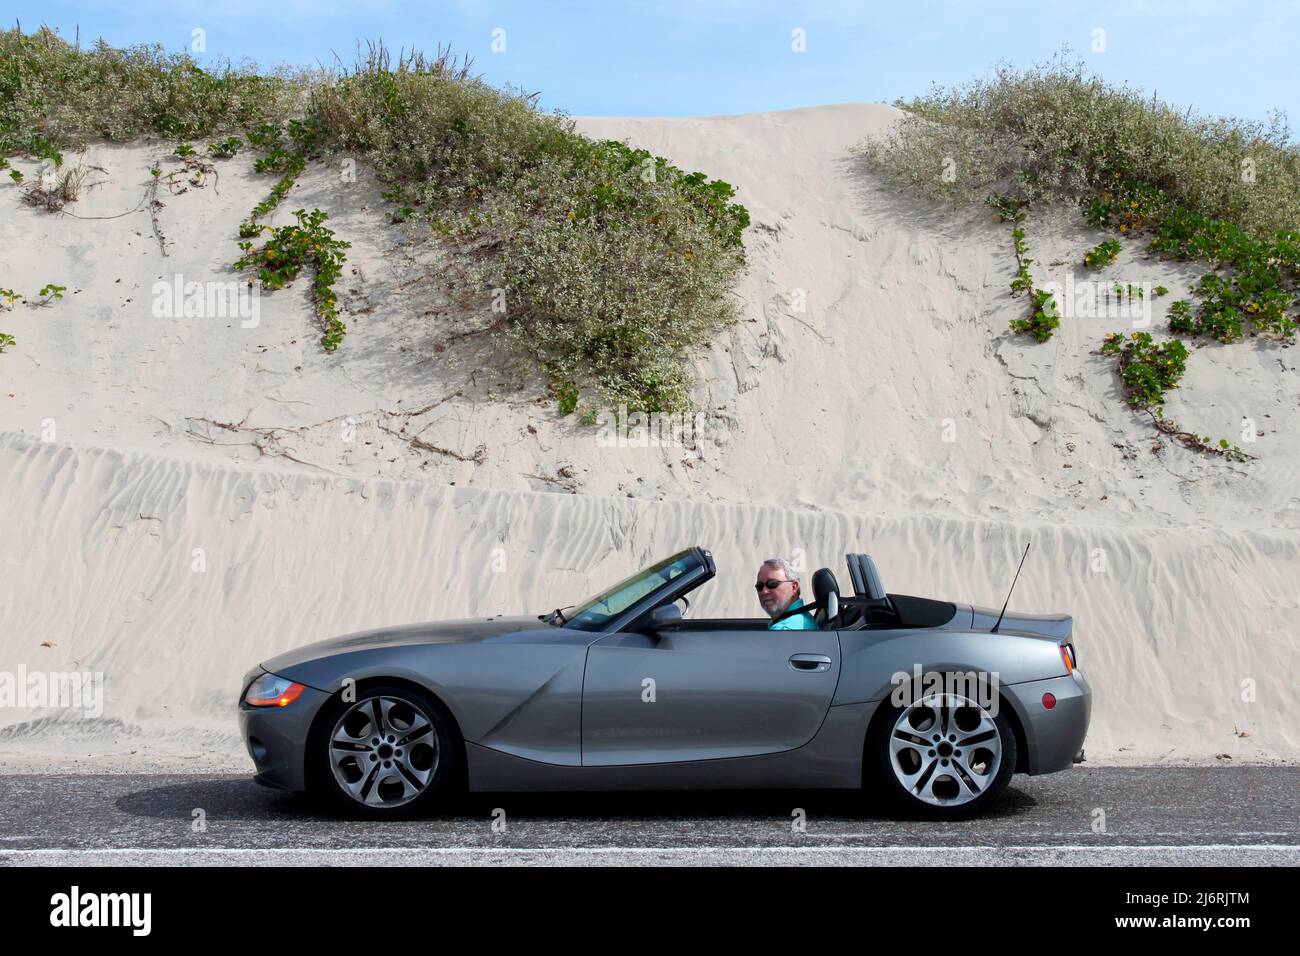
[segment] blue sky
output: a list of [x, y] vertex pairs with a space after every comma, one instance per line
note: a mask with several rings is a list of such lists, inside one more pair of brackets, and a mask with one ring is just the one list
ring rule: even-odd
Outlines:
[[[1000, 59], [1022, 66], [1049, 58], [1065, 44], [1101, 75], [1201, 112], [1264, 119], [1272, 109], [1285, 109], [1294, 125], [1300, 121], [1300, 3], [1197, 0], [1134, 2], [1018, 2], [791, 0], [433, 0], [421, 3], [386, 0], [235, 0], [230, 3], [44, 0], [40, 3], [0, 0], [0, 23], [31, 28], [44, 21], [70, 39], [79, 24], [83, 41], [101, 36], [115, 46], [155, 41], [174, 51], [188, 49], [195, 28], [205, 31], [207, 52], [198, 59], [250, 58], [261, 65], [332, 63], [336, 54], [351, 63], [359, 39], [383, 38], [389, 45], [435, 49], [440, 42], [474, 58], [475, 70], [493, 83], [540, 91], [542, 108], [603, 115], [707, 115], [787, 108], [845, 101], [888, 101], [983, 74]], [[806, 52], [792, 51], [792, 30], [804, 30]], [[505, 51], [493, 52], [493, 30], [503, 30]], [[1104, 30], [1104, 51], [1094, 51], [1095, 30]]]

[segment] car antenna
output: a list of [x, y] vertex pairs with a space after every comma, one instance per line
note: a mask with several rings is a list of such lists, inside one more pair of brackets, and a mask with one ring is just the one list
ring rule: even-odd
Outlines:
[[990, 633], [998, 633], [999, 628], [1008, 605], [1011, 596], [1028, 553], [1031, 542], [1026, 545], [1025, 552], [1018, 568], [1010, 590], [1001, 612], [996, 623], [991, 629]]

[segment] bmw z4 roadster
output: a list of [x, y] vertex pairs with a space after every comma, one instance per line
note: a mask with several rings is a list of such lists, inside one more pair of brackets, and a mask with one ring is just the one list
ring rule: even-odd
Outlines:
[[847, 555], [853, 595], [841, 595], [833, 572], [824, 568], [812, 575], [813, 602], [789, 613], [811, 612], [818, 629], [769, 629], [769, 619], [694, 619], [687, 596], [716, 575], [711, 552], [693, 547], [659, 562], [576, 607], [539, 616], [498, 616], [378, 629], [319, 642], [268, 660], [245, 676], [239, 709], [241, 729], [261, 784], [323, 795], [356, 815], [384, 818], [434, 810], [461, 792], [754, 788], [859, 788], [883, 794], [906, 813], [946, 818], [976, 813], [997, 799], [1014, 773], [1041, 774], [1065, 770], [1082, 758], [1092, 691], [1077, 666], [1070, 616], [1017, 614], [886, 592], [869, 555]]

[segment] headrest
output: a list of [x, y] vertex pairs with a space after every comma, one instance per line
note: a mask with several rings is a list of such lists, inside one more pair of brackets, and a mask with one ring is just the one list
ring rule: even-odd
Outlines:
[[823, 604], [826, 620], [834, 619], [839, 613], [839, 590], [837, 581], [832, 571], [828, 568], [822, 568], [813, 573], [812, 584], [815, 602]]

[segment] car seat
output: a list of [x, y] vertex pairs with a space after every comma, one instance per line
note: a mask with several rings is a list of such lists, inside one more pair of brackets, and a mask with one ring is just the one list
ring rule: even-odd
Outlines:
[[828, 568], [821, 568], [812, 575], [812, 587], [816, 609], [813, 613], [814, 621], [821, 630], [834, 627], [840, 612], [838, 583], [832, 571]]

